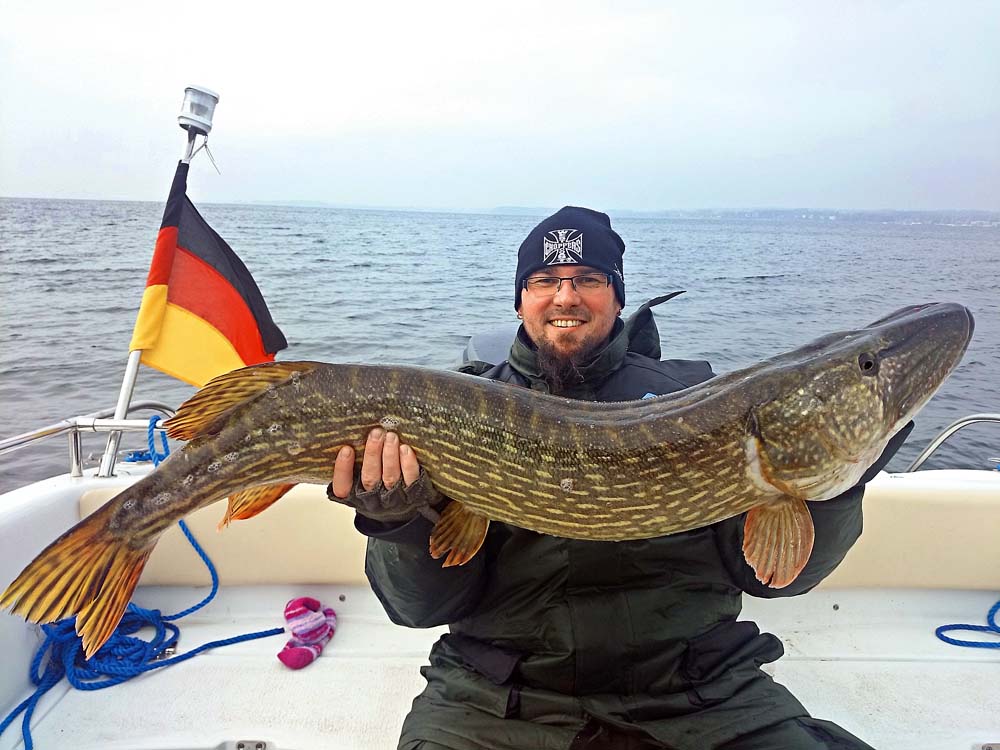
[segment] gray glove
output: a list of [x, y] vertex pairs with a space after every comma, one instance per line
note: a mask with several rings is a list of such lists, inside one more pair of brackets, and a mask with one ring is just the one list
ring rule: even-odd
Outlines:
[[370, 519], [383, 523], [403, 523], [411, 520], [419, 514], [436, 523], [440, 516], [433, 506], [437, 505], [443, 501], [444, 497], [434, 486], [428, 474], [421, 467], [418, 478], [407, 488], [401, 478], [392, 488], [386, 488], [381, 481], [370, 490], [365, 490], [357, 477], [348, 498], [340, 498], [333, 494], [332, 483], [327, 487], [328, 500], [351, 506], [360, 514]]

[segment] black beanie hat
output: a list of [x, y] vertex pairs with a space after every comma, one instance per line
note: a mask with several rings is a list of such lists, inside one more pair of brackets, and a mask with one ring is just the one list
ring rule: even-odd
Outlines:
[[515, 285], [515, 310], [521, 305], [522, 282], [532, 273], [548, 266], [574, 264], [589, 266], [610, 274], [613, 286], [620, 305], [624, 307], [625, 295], [622, 261], [625, 246], [623, 240], [611, 227], [610, 219], [606, 214], [586, 208], [567, 206], [545, 219], [532, 230], [519, 248]]

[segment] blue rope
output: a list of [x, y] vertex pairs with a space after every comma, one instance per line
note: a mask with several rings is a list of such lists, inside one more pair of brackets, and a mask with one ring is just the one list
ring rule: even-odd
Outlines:
[[148, 450], [143, 451], [139, 450], [130, 451], [124, 456], [124, 461], [131, 462], [151, 461], [156, 466], [169, 455], [170, 451], [167, 437], [165, 432], [161, 432], [160, 436], [163, 449], [162, 453], [157, 452], [155, 445], [155, 440], [154, 436], [155, 428], [160, 418], [159, 416], [152, 416], [149, 421], [147, 436]]
[[940, 626], [935, 631], [936, 636], [943, 641], [952, 645], [976, 648], [1000, 648], [1000, 641], [970, 641], [955, 639], [943, 634], [948, 631], [958, 630], [989, 633], [1000, 636], [1000, 625], [997, 621], [997, 617], [1000, 612], [1000, 600], [991, 607], [987, 615], [987, 625], [951, 624]]
[[[131, 602], [112, 636], [89, 660], [84, 657], [81, 638], [75, 632], [75, 616], [41, 626], [46, 638], [34, 656], [28, 675], [37, 689], [0, 722], [0, 736], [23, 711], [22, 730], [25, 750], [34, 750], [29, 723], [41, 697], [65, 676], [70, 684], [78, 690], [98, 690], [119, 684], [143, 673], [185, 661], [206, 650], [284, 633], [284, 628], [275, 628], [206, 643], [186, 653], [169, 658], [160, 657], [177, 644], [180, 628], [171, 622], [184, 617], [206, 606], [217, 595], [219, 580], [215, 567], [182, 519], [179, 524], [183, 532], [208, 569], [212, 580], [212, 591], [200, 602], [176, 614], [164, 616], [159, 610], [144, 609]], [[165, 435], [161, 433], [163, 453], [156, 452], [154, 432], [159, 416], [150, 418], [148, 434], [149, 452], [143, 460], [152, 460], [154, 467], [169, 455], [169, 446]], [[156, 632], [152, 639], [146, 641], [132, 635], [141, 629], [152, 626]]]

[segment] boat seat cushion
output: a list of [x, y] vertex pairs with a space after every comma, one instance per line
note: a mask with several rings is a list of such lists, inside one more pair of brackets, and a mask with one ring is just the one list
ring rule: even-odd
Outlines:
[[[222, 582], [230, 585], [299, 583], [304, 584], [367, 584], [364, 572], [366, 538], [353, 528], [354, 510], [327, 500], [324, 487], [316, 485], [298, 485], [263, 513], [251, 519], [233, 522], [220, 532], [217, 527], [226, 510], [226, 500], [219, 501], [188, 516], [185, 521], [216, 567]], [[205, 566], [176, 524], [164, 534], [148, 561], [140, 582], [144, 585], [204, 585], [211, 582]], [[93, 512], [119, 491], [121, 487], [111, 490], [90, 490], [80, 498], [81, 517]]]
[[1000, 523], [1000, 473], [964, 470], [935, 470], [905, 474], [881, 474], [867, 486], [864, 502], [864, 528], [862, 536], [839, 567], [823, 582], [822, 587], [887, 587], [996, 590], [1000, 587], [1000, 546], [996, 538]]
[[[986, 489], [972, 485], [968, 492], [955, 492], [960, 479], [940, 470], [940, 483], [932, 476], [882, 474], [868, 486], [864, 503], [864, 533], [842, 564], [821, 586], [826, 587], [872, 587], [994, 589], [1000, 584], [1000, 548], [994, 535], [1000, 526], [1000, 495], [992, 496], [1000, 484], [992, 481]], [[353, 528], [354, 511], [327, 500], [323, 486], [301, 484], [260, 515], [245, 521], [236, 521], [220, 533], [216, 528], [226, 509], [222, 500], [189, 516], [187, 523], [218, 569], [221, 580], [228, 584], [366, 584], [364, 570], [365, 538]], [[150, 558], [141, 580], [145, 585], [204, 585], [210, 580], [204, 565], [176, 526], [166, 532]], [[94, 511], [121, 488], [85, 492], [80, 501], [81, 517]], [[988, 479], [991, 473], [972, 472]]]

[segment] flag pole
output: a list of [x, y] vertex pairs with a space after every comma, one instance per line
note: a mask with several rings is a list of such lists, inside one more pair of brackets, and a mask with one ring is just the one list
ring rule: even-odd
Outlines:
[[[188, 87], [185, 91], [185, 96], [181, 114], [178, 118], [180, 126], [187, 131], [187, 141], [181, 163], [189, 164], [193, 156], [196, 136], [200, 134], [206, 137], [211, 128], [211, 119], [214, 109], [214, 102], [209, 101], [208, 96], [218, 101], [218, 96], [206, 89], [195, 87]], [[141, 359], [142, 351], [138, 349], [130, 352], [113, 419], [125, 419], [128, 409], [133, 394]], [[121, 431], [114, 431], [109, 434], [107, 443], [97, 476], [104, 478], [112, 476], [122, 435]]]

